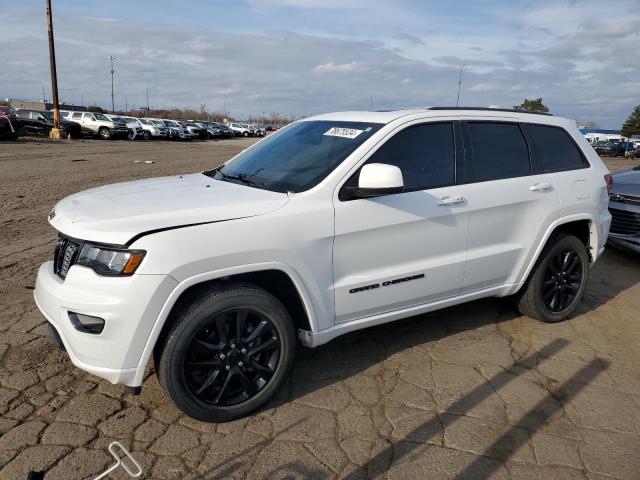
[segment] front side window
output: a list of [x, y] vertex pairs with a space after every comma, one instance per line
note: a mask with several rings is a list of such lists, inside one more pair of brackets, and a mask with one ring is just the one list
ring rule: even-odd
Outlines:
[[455, 148], [453, 126], [449, 121], [445, 123], [430, 123], [409, 127], [396, 134], [386, 142], [368, 159], [366, 163], [382, 163], [398, 166], [402, 172], [404, 184], [404, 191], [414, 191], [447, 186], [455, 183]]
[[82, 117], [82, 113], [80, 113], [76, 112], [75, 114], [74, 112], [72, 118], [75, 119], [81, 119]]
[[337, 121], [301, 121], [268, 137], [220, 168], [208, 173], [218, 180], [229, 181], [281, 192], [299, 192], [307, 190], [318, 184], [325, 177], [359, 146], [374, 134], [383, 125], [374, 123]]
[[543, 167], [543, 172], [555, 172], [586, 168], [587, 166], [576, 144], [565, 130], [559, 127], [546, 126], [540, 125], [527, 125], [527, 130], [532, 140]]
[[109, 121], [109, 118], [103, 114], [98, 113], [94, 115], [97, 120], [104, 121]]
[[530, 175], [531, 170], [528, 146], [519, 125], [510, 123], [488, 122], [467, 122], [467, 128], [470, 139], [473, 159], [471, 177], [471, 182], [477, 182], [518, 177]]

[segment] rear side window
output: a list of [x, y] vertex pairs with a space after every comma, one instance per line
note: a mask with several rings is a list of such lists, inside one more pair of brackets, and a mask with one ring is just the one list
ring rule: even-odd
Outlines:
[[580, 151], [575, 143], [566, 131], [562, 128], [539, 125], [527, 125], [527, 130], [532, 140], [541, 163], [544, 172], [555, 172], [586, 168], [587, 166]]
[[396, 134], [378, 149], [366, 163], [383, 163], [397, 166], [401, 169], [405, 187], [404, 191], [415, 191], [451, 185], [455, 183], [455, 153], [453, 123], [430, 123], [410, 127]]
[[503, 179], [530, 175], [531, 170], [528, 146], [518, 124], [490, 122], [468, 122], [467, 127], [470, 138], [473, 155], [473, 162], [471, 176], [471, 181], [474, 182]]

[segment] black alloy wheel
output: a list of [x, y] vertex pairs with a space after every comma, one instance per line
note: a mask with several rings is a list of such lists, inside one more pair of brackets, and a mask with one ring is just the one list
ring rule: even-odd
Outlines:
[[583, 267], [581, 259], [576, 252], [569, 250], [563, 250], [554, 255], [547, 264], [547, 268], [543, 276], [542, 287], [542, 294], [545, 306], [550, 312], [561, 312], [569, 307], [575, 299], [580, 289], [583, 279]]
[[155, 348], [154, 359], [159, 380], [176, 406], [186, 414], [198, 420], [210, 422], [227, 421], [244, 416], [259, 408], [270, 399], [284, 382], [292, 365], [296, 341], [294, 325], [288, 312], [279, 300], [264, 290], [251, 284], [230, 282], [193, 293], [191, 299], [172, 315], [168, 328]]
[[210, 323], [200, 330], [192, 340], [184, 365], [184, 372], [187, 384], [195, 396], [207, 404], [218, 406], [230, 406], [239, 404], [255, 396], [271, 380], [280, 359], [280, 341], [277, 330], [270, 319], [262, 312], [248, 308], [232, 308], [213, 317]]
[[558, 322], [569, 318], [578, 305], [584, 293], [587, 284], [590, 260], [587, 248], [583, 241], [574, 235], [562, 233], [554, 233], [549, 239], [528, 278], [521, 290], [516, 296], [519, 311], [524, 315], [549, 323]]

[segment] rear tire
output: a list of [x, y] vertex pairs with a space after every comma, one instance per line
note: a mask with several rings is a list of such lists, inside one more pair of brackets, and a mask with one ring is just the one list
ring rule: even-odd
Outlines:
[[257, 409], [269, 400], [286, 380], [292, 364], [295, 347], [295, 335], [292, 321], [286, 309], [275, 297], [263, 290], [250, 284], [234, 284], [206, 292], [174, 316], [175, 321], [156, 350], [154, 357], [158, 378], [177, 408], [193, 418], [207, 422], [223, 422], [244, 416]]
[[143, 134], [144, 141], [145, 140], [150, 140], [151, 138], [151, 133], [149, 131], [145, 130]]
[[549, 323], [554, 323], [567, 319], [573, 312], [579, 303], [584, 293], [587, 284], [589, 268], [589, 258], [587, 250], [582, 241], [573, 235], [558, 233], [550, 237], [533, 270], [518, 297], [518, 310], [524, 315]]

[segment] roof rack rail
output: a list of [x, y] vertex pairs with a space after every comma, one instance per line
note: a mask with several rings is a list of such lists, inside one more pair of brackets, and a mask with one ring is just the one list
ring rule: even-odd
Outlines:
[[444, 107], [438, 106], [436, 107], [428, 107], [429, 110], [462, 110], [485, 111], [495, 111], [502, 112], [521, 113], [525, 113], [537, 115], [553, 116], [553, 114], [544, 112], [535, 112], [523, 110], [513, 109], [494, 108], [488, 107]]

